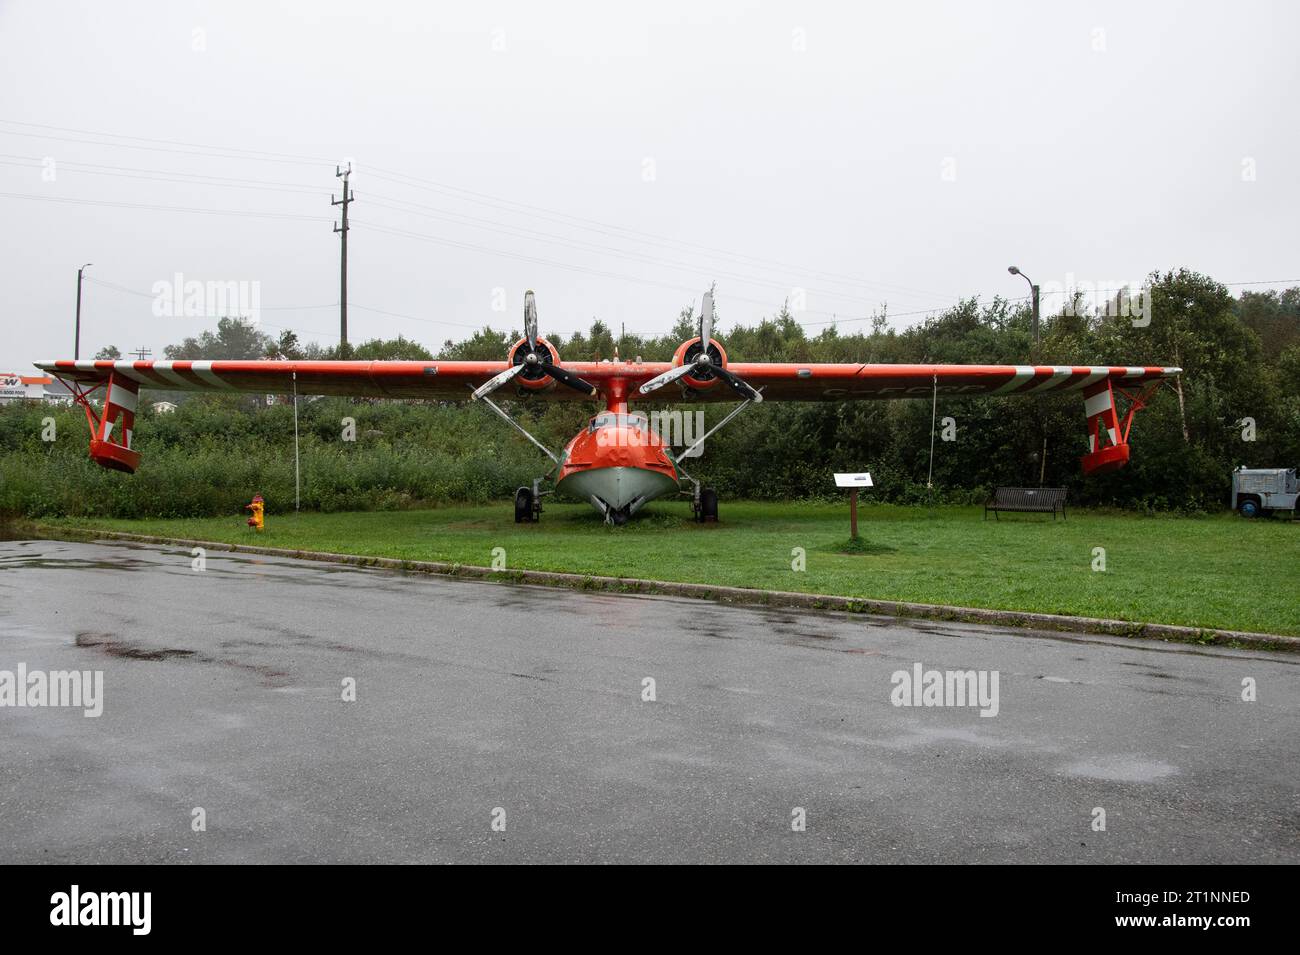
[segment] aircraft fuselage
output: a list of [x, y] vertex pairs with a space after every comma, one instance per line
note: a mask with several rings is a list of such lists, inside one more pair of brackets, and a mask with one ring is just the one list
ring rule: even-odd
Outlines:
[[630, 516], [651, 500], [679, 490], [679, 474], [663, 440], [652, 428], [644, 416], [626, 411], [626, 406], [621, 404], [598, 414], [565, 447], [556, 483], [556, 492], [590, 503], [604, 515]]

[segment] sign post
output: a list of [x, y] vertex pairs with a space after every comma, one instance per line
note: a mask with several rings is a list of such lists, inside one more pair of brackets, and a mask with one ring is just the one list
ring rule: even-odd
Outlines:
[[858, 521], [857, 508], [859, 487], [872, 487], [873, 483], [869, 473], [863, 472], [861, 473], [834, 473], [836, 487], [850, 487], [851, 539], [858, 539]]

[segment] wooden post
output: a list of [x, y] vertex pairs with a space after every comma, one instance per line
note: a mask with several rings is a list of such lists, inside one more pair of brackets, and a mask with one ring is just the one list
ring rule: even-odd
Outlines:
[[856, 539], [858, 536], [858, 515], [857, 511], [858, 495], [858, 488], [854, 487], [850, 492], [851, 518], [851, 538]]

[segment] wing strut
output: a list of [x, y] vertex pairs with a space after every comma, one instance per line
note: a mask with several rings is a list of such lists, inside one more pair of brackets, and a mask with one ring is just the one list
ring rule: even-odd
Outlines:
[[690, 475], [681, 465], [681, 460], [691, 456], [696, 449], [702, 446], [704, 441], [718, 431], [741, 413], [748, 406], [756, 400], [761, 401], [761, 388], [755, 392], [757, 398], [747, 398], [731, 411], [719, 422], [693, 443], [679, 455], [674, 456], [665, 445], [663, 452], [673, 464], [677, 470], [680, 479], [685, 479], [693, 485], [693, 506], [698, 513], [700, 505], [701, 483]]
[[559, 458], [539, 441], [490, 399], [485, 395], [480, 395], [478, 399], [487, 404], [493, 411], [551, 459], [557, 467], [561, 464]]

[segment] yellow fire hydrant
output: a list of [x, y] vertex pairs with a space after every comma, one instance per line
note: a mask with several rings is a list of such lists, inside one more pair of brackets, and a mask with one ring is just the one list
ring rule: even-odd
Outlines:
[[245, 509], [250, 510], [252, 514], [247, 522], [248, 526], [255, 528], [256, 531], [261, 532], [264, 530], [264, 501], [261, 495], [258, 494], [253, 497], [251, 504], [245, 505]]

